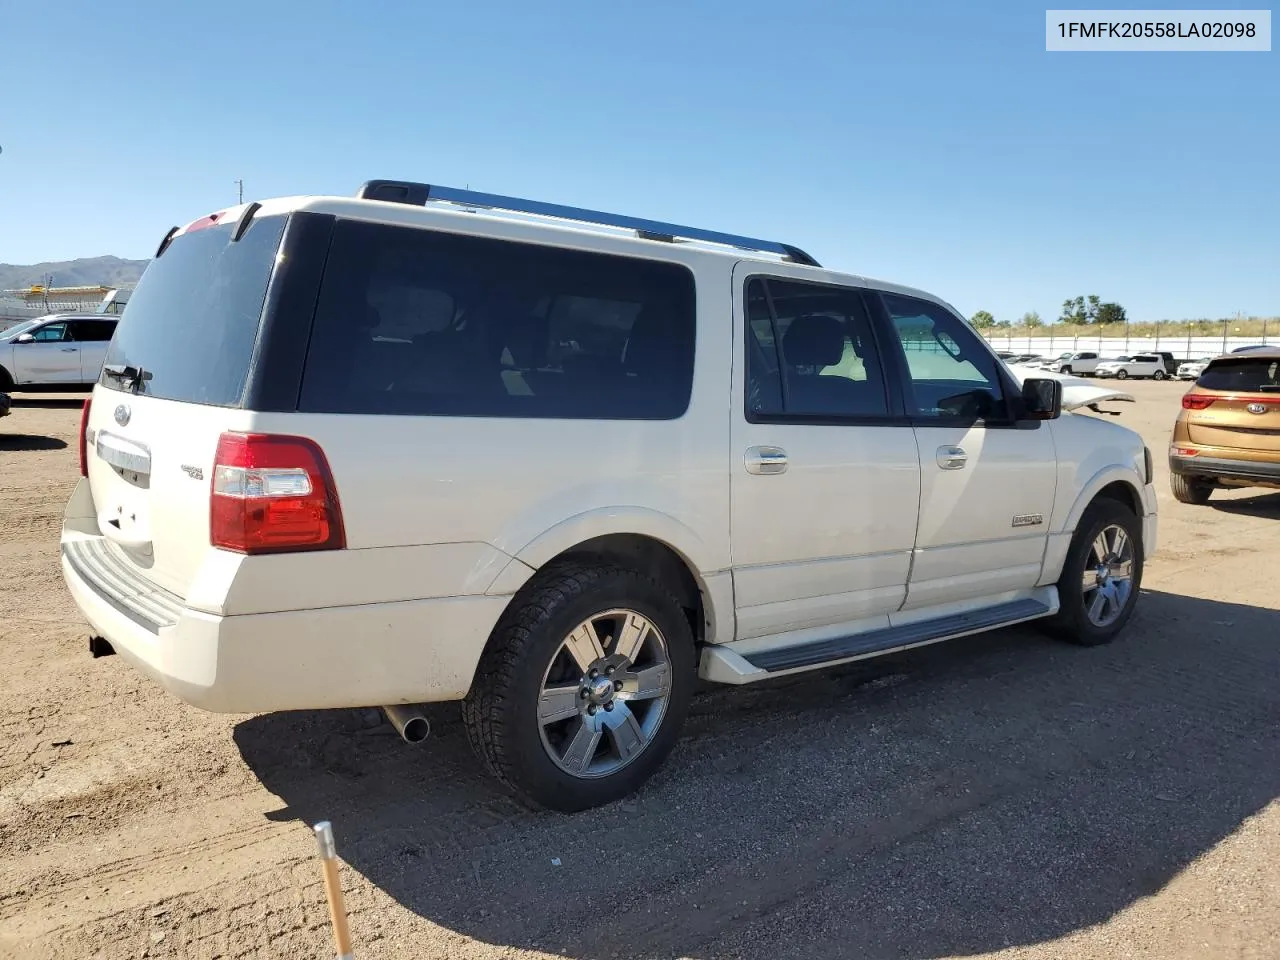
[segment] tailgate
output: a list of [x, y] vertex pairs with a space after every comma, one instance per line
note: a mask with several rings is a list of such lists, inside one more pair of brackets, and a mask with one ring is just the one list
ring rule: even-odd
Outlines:
[[114, 555], [131, 566], [132, 572], [183, 598], [188, 588], [209, 551], [210, 477], [218, 439], [224, 430], [240, 428], [246, 417], [245, 412], [122, 393], [98, 387], [94, 390], [86, 435], [87, 470], [99, 531], [120, 548]]
[[114, 333], [90, 406], [86, 432], [86, 471], [100, 533], [114, 544], [110, 554], [122, 563], [121, 576], [143, 579], [183, 598], [212, 547], [209, 534], [212, 467], [221, 433], [249, 428], [252, 414], [242, 408], [267, 296], [287, 217], [263, 216], [238, 226], [230, 215], [215, 214], [193, 223], [175, 235], [148, 265]]

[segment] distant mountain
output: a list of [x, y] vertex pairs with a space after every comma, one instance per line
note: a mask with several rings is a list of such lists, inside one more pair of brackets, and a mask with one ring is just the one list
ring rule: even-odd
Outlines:
[[112, 255], [74, 260], [23, 265], [0, 264], [0, 290], [22, 289], [34, 284], [45, 283], [50, 277], [53, 286], [101, 285], [106, 287], [131, 286], [136, 283], [149, 260], [126, 260]]

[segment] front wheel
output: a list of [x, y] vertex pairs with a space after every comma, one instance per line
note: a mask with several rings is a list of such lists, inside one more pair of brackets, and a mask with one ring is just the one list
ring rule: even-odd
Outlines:
[[1122, 380], [1127, 379], [1129, 375], [1126, 369], [1122, 368], [1115, 373], [1116, 378]]
[[1166, 377], [1166, 373], [1162, 370], [1158, 370], [1153, 373], [1153, 379], [1159, 381], [1163, 381]]
[[1112, 641], [1130, 619], [1139, 594], [1143, 570], [1143, 563], [1140, 520], [1129, 508], [1114, 500], [1104, 499], [1094, 502], [1085, 512], [1072, 539], [1058, 584], [1061, 609], [1046, 625], [1049, 630], [1063, 639], [1084, 646], [1096, 646]]
[[531, 804], [571, 813], [617, 800], [635, 791], [659, 767], [676, 742], [695, 682], [694, 641], [689, 621], [675, 597], [663, 585], [639, 571], [601, 561], [557, 564], [540, 573], [504, 614], [479, 665], [473, 687], [463, 703], [463, 717], [473, 749], [494, 775]]
[[1065, 375], [1072, 375], [1072, 367], [1069, 365], [1065, 365], [1061, 367], [1060, 372]]

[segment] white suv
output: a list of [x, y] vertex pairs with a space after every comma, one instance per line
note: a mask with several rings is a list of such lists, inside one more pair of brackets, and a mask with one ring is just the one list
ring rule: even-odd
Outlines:
[[0, 392], [15, 390], [57, 390], [82, 388], [98, 381], [106, 352], [117, 323], [117, 317], [88, 314], [50, 314], [0, 331]]
[[1118, 379], [1137, 378], [1151, 378], [1157, 380], [1163, 380], [1168, 376], [1163, 358], [1157, 355], [1141, 354], [1130, 356], [1124, 356], [1103, 361], [1095, 366], [1094, 375], [1100, 378], [1114, 377]]
[[1082, 645], [1108, 642], [1131, 616], [1157, 527], [1150, 454], [1128, 428], [1061, 410], [1116, 394], [1047, 377], [1019, 382], [955, 310], [926, 292], [826, 270], [796, 247], [690, 228], [411, 183], [370, 181], [355, 198], [303, 197], [237, 206], [170, 232], [133, 294], [84, 417], [82, 477], [66, 510], [61, 563], [69, 589], [94, 630], [95, 653], [118, 652], [181, 698], [209, 710], [238, 712], [382, 705], [407, 740], [426, 735], [416, 703], [459, 700], [473, 746], [492, 772], [530, 801], [569, 811], [616, 799], [639, 787], [674, 745], [697, 679], [741, 685], [1034, 619]]
[[1096, 352], [1084, 351], [1082, 352], [1067, 352], [1044, 364], [1044, 369], [1068, 375], [1088, 375], [1094, 373], [1101, 360]]

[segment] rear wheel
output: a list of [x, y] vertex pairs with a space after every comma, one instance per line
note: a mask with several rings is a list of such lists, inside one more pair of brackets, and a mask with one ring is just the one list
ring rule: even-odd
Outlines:
[[1162, 370], [1158, 370], [1153, 373], [1153, 379], [1159, 381], [1166, 379], [1166, 372]]
[[536, 805], [570, 813], [609, 802], [632, 793], [655, 772], [675, 744], [694, 685], [694, 642], [688, 618], [669, 589], [642, 572], [602, 562], [566, 563], [547, 568], [504, 615], [479, 666], [473, 688], [463, 703], [463, 717], [472, 747], [491, 772], [522, 797]]
[[1143, 569], [1140, 520], [1131, 509], [1114, 500], [1100, 499], [1091, 504], [1082, 518], [1070, 545], [1058, 586], [1061, 608], [1046, 625], [1051, 632], [1065, 640], [1084, 646], [1107, 644], [1121, 631], [1131, 616], [1139, 594]]
[[1172, 492], [1176, 500], [1182, 503], [1194, 505], [1203, 505], [1209, 500], [1213, 488], [1211, 483], [1174, 473], [1170, 477], [1170, 484]]
[[0, 367], [0, 393], [8, 393], [12, 391], [14, 387], [14, 382], [12, 377], [5, 368]]

